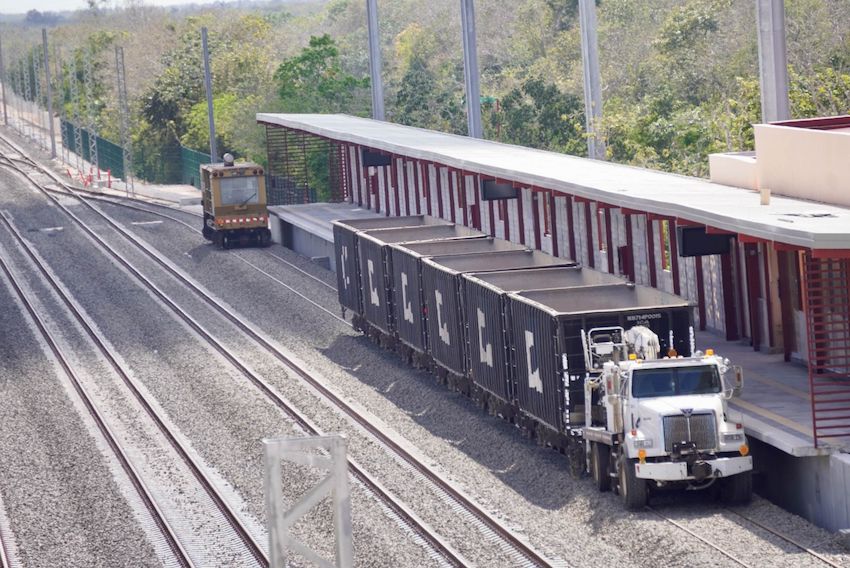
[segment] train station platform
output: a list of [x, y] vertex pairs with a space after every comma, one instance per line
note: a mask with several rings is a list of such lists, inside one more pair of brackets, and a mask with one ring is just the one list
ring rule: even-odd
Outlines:
[[378, 213], [347, 203], [313, 203], [294, 205], [269, 207], [270, 228], [273, 241], [293, 250], [303, 256], [310, 258], [331, 271], [336, 271], [331, 221], [339, 219], [355, 219], [380, 217]]

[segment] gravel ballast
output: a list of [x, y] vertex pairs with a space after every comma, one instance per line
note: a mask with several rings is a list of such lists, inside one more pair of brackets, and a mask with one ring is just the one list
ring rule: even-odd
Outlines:
[[[626, 514], [616, 496], [597, 493], [590, 482], [570, 479], [563, 457], [521, 440], [510, 425], [482, 414], [471, 402], [436, 385], [429, 375], [409, 369], [391, 355], [375, 347], [334, 317], [306, 302], [304, 298], [246, 266], [237, 256], [243, 257], [334, 313], [338, 310], [335, 293], [268, 256], [270, 251], [318, 275], [322, 272], [279, 246], [269, 250], [217, 251], [183, 227], [166, 221], [162, 224], [131, 227], [209, 289], [323, 375], [339, 393], [369, 409], [424, 454], [485, 506], [552, 556], [561, 558], [571, 565], [722, 566], [734, 564], [688, 534], [651, 513]], [[790, 566], [810, 565], [811, 559], [761, 530], [733, 518], [699, 495], [660, 501], [657, 508], [681, 524], [721, 544], [740, 542], [733, 552], [752, 565]], [[758, 498], [753, 505], [741, 510], [769, 526], [779, 526], [822, 553], [833, 554], [839, 564], [849, 562], [845, 552], [838, 548], [837, 538]], [[237, 468], [221, 470], [246, 497], [247, 503], [257, 503], [257, 489]], [[475, 564], [493, 563], [488, 543], [479, 538], [468, 542], [463, 550]], [[281, 391], [292, 386], [292, 380], [270, 366], [257, 365]], [[377, 539], [369, 544], [369, 562], [399, 546], [388, 537], [385, 550]], [[219, 434], [212, 423], [193, 430], [191, 424], [180, 424], [193, 438]], [[125, 222], [145, 219], [143, 214], [107, 206], [111, 214]], [[156, 341], [127, 332], [126, 349]], [[177, 403], [173, 388], [156, 392], [164, 407]], [[110, 327], [110, 338], [121, 335], [121, 325], [141, 326], [130, 317]], [[126, 292], [128, 302], [148, 305], [148, 317], [155, 313], [142, 295]], [[389, 466], [387, 483], [402, 488], [406, 482]], [[229, 333], [225, 335], [248, 354], [257, 353]], [[316, 406], [314, 398], [305, 393], [295, 403]], [[146, 331], [166, 329], [165, 321], [156, 320]], [[221, 386], [205, 383], [190, 395], [202, 397], [201, 390]], [[109, 320], [118, 314], [104, 309], [97, 319]], [[396, 558], [397, 565], [417, 565], [408, 558]], [[120, 298], [122, 284], [106, 287]], [[200, 451], [206, 456], [220, 454], [211, 446]], [[79, 266], [78, 271], [103, 269], [101, 265]], [[74, 285], [75, 294], [85, 294], [83, 283]], [[421, 508], [431, 500], [408, 505]], [[61, 252], [50, 262], [61, 264]], [[210, 463], [227, 462], [222, 455]], [[317, 409], [317, 414], [324, 417], [328, 409]], [[232, 395], [244, 396], [244, 386]], [[223, 407], [227, 395], [217, 400]], [[143, 363], [155, 367], [155, 360]]]

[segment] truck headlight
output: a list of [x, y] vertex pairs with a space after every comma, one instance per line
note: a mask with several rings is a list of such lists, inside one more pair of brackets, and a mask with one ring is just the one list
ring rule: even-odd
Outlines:
[[737, 432], [739, 433], [725, 433], [721, 434], [721, 440], [723, 444], [742, 443], [745, 439], [744, 433]]
[[635, 439], [633, 440], [635, 448], [653, 448], [653, 439]]

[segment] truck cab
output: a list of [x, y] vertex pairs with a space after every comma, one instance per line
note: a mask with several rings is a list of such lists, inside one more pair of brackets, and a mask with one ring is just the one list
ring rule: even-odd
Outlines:
[[742, 371], [709, 349], [685, 358], [672, 353], [660, 358], [652, 348], [653, 342], [650, 330], [626, 331], [621, 328], [590, 331], [587, 340], [589, 362], [597, 372], [589, 376], [586, 385], [586, 408], [592, 408], [587, 415], [584, 433], [588, 451], [588, 467], [598, 488], [604, 491], [614, 486], [629, 509], [645, 507], [651, 490], [667, 486], [681, 486], [694, 491], [717, 487], [723, 500], [738, 503], [748, 501], [752, 491], [752, 463], [741, 414], [729, 408], [728, 401], [739, 394], [743, 384]]

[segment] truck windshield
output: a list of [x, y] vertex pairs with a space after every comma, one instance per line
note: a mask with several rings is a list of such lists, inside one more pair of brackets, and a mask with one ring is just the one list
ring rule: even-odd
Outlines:
[[666, 368], [657, 368], [635, 369], [632, 374], [632, 395], [636, 398], [642, 398], [666, 396], [691, 395], [716, 393], [720, 392], [722, 387], [720, 377], [716, 366], [710, 365], [693, 366]]
[[220, 179], [221, 205], [241, 205], [254, 204], [258, 203], [258, 177], [254, 176], [247, 176], [243, 177], [226, 177]]

